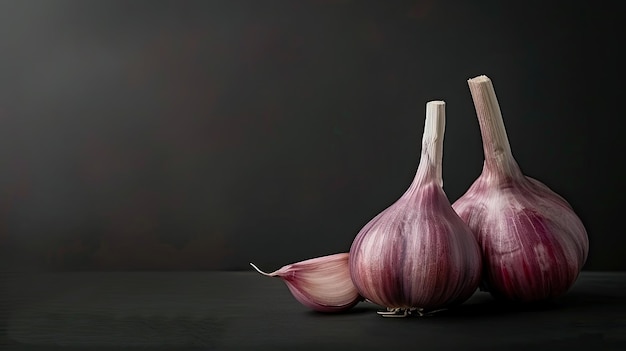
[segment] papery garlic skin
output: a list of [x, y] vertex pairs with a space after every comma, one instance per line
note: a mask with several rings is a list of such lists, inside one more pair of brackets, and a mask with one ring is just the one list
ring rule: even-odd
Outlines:
[[356, 236], [350, 250], [350, 272], [354, 283], [362, 296], [383, 307], [406, 309], [416, 308], [425, 311], [439, 309], [463, 302], [475, 292], [480, 281], [481, 259], [477, 243], [469, 228], [454, 211], [442, 188], [441, 166], [445, 123], [445, 103], [441, 101], [432, 101], [427, 104], [427, 109], [420, 163], [412, 184], [402, 197], [366, 224]]
[[358, 292], [350, 277], [348, 262], [349, 253], [340, 253], [311, 259], [287, 265], [272, 273], [265, 273], [258, 269], [254, 264], [250, 263], [259, 273], [268, 276], [281, 278], [285, 283], [294, 297], [302, 304], [314, 310], [321, 312], [341, 312], [351, 308], [363, 299]]
[[453, 204], [453, 208], [475, 233], [483, 254], [484, 275], [483, 287], [495, 296], [512, 301], [528, 302], [544, 300], [557, 297], [563, 294], [573, 285], [587, 258], [589, 244], [585, 227], [568, 202], [538, 180], [524, 176], [512, 155], [501, 114], [493, 86], [488, 77], [480, 76], [468, 81], [479, 119], [485, 155], [483, 171], [464, 195]]

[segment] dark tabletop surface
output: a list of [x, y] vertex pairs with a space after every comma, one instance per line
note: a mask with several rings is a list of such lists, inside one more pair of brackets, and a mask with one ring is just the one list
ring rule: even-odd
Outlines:
[[380, 307], [363, 302], [347, 313], [327, 315], [309, 311], [295, 300], [281, 280], [246, 272], [77, 272], [71, 273], [3, 273], [0, 289], [0, 350], [307, 350], [385, 350], [390, 349], [423, 350], [626, 350], [626, 273], [583, 272], [576, 284], [565, 296], [551, 303], [529, 306], [509, 306], [496, 302], [487, 293], [478, 292], [462, 306], [427, 317], [384, 318], [376, 314]]

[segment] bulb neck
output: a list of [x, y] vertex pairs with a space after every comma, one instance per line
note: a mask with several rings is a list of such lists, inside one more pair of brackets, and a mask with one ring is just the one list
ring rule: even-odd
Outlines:
[[443, 144], [445, 129], [445, 101], [429, 101], [426, 106], [426, 116], [422, 141], [421, 155], [419, 164], [412, 187], [415, 187], [421, 184], [434, 181], [440, 186], [443, 187], [442, 172]]
[[489, 78], [483, 75], [467, 80], [472, 97], [479, 122], [482, 139], [485, 160], [484, 165], [483, 172], [491, 173], [491, 176], [498, 178], [516, 179], [523, 178], [521, 171], [513, 156], [504, 124], [501, 112], [492, 82]]

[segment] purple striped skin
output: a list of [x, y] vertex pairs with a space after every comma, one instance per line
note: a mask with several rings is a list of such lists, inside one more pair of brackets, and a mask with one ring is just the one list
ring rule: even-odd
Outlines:
[[352, 280], [362, 296], [379, 305], [389, 308], [416, 308], [428, 311], [449, 307], [463, 302], [475, 292], [480, 281], [481, 259], [479, 247], [470, 229], [454, 211], [442, 188], [441, 167], [445, 115], [443, 102], [429, 102], [422, 145], [422, 153], [418, 169], [410, 188], [393, 204], [375, 217], [361, 229], [352, 243], [349, 261]]
[[513, 157], [495, 91], [491, 80], [484, 75], [468, 80], [480, 127], [485, 159], [482, 173], [463, 196], [452, 205], [455, 210], [474, 232], [481, 248], [484, 270], [483, 287], [496, 297], [512, 301], [527, 302], [546, 300], [562, 295], [573, 285], [587, 258], [589, 244], [585, 228], [567, 201], [540, 182], [524, 175]]
[[272, 273], [261, 273], [268, 276], [277, 277], [282, 279], [296, 300], [305, 306], [319, 312], [332, 313], [346, 311], [364, 299], [359, 294], [350, 277], [348, 262], [349, 253], [339, 253], [311, 259], [287, 265]]
[[453, 207], [475, 234], [479, 243], [484, 260], [484, 288], [496, 297], [512, 301], [529, 302], [551, 299], [562, 295], [571, 287], [576, 280], [587, 258], [589, 245], [586, 230], [568, 202], [537, 180], [523, 176], [513, 178], [507, 177], [503, 180], [489, 174], [489, 170], [485, 170], [464, 195], [454, 203]]
[[352, 279], [362, 296], [379, 305], [392, 308], [422, 308], [426, 310], [434, 310], [462, 303], [474, 293], [480, 281], [481, 258], [478, 246], [469, 228], [453, 210], [443, 190], [436, 183], [430, 183], [404, 196], [369, 222], [357, 235], [351, 247], [350, 271]]

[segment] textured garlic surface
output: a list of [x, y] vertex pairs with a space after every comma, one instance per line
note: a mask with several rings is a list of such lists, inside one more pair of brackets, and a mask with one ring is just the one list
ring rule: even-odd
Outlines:
[[481, 248], [485, 270], [483, 286], [495, 296], [510, 300], [528, 302], [549, 299], [562, 295], [573, 285], [587, 258], [589, 244], [585, 227], [568, 202], [538, 180], [523, 175], [512, 154], [501, 113], [491, 80], [485, 76], [480, 76], [468, 81], [474, 101], [482, 135], [485, 160], [482, 172], [465, 194], [454, 203], [453, 207], [474, 232]]
[[349, 253], [340, 253], [307, 260], [287, 265], [271, 273], [262, 272], [254, 264], [250, 264], [261, 274], [282, 279], [297, 301], [314, 310], [322, 312], [339, 312], [349, 309], [359, 302], [363, 300], [352, 281], [350, 276], [348, 264]]
[[427, 103], [426, 116], [420, 162], [414, 179], [408, 190], [394, 203], [366, 224], [356, 236], [350, 250], [350, 271], [353, 281], [362, 296], [379, 305], [389, 308], [431, 310], [439, 309], [461, 303], [471, 296], [478, 286], [481, 269], [481, 258], [477, 243], [470, 229], [454, 211], [442, 188], [442, 174], [441, 169], [445, 123], [445, 103], [440, 100]]

